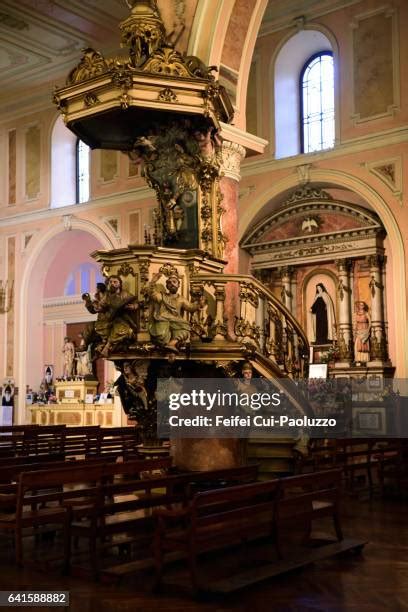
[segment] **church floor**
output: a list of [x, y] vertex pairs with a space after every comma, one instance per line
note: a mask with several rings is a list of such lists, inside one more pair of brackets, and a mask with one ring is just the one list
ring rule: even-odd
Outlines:
[[[36, 571], [29, 569], [16, 570], [11, 561], [10, 546], [0, 539], [0, 590], [23, 589], [69, 590], [71, 601], [70, 610], [74, 612], [153, 612], [206, 611], [223, 612], [239, 610], [251, 612], [278, 611], [345, 611], [372, 612], [388, 610], [393, 612], [408, 610], [408, 530], [407, 519], [408, 503], [389, 500], [361, 501], [345, 497], [343, 507], [343, 530], [346, 537], [354, 537], [368, 541], [362, 556], [347, 556], [331, 560], [322, 561], [303, 569], [244, 590], [232, 596], [198, 601], [193, 599], [188, 589], [188, 581], [169, 588], [161, 595], [155, 595], [150, 592], [151, 576], [147, 574], [130, 575], [118, 587], [72, 577], [62, 577], [55, 573]], [[186, 576], [183, 565], [168, 572], [169, 580]], [[217, 557], [203, 561], [212, 572], [216, 571]], [[222, 565], [235, 561], [222, 557]], [[44, 608], [29, 608], [57, 610], [62, 608]]]

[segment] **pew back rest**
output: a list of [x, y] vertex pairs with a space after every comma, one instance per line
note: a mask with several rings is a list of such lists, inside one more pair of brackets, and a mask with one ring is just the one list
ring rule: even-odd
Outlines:
[[64, 500], [87, 496], [93, 501], [96, 500], [100, 488], [98, 484], [101, 480], [103, 472], [103, 463], [86, 467], [66, 467], [55, 469], [26, 472], [22, 472], [19, 477], [17, 495], [16, 516], [18, 517], [22, 515], [25, 506], [36, 506], [53, 502], [60, 506]]
[[191, 527], [193, 531], [213, 524], [222, 525], [228, 530], [235, 527], [236, 523], [253, 522], [261, 514], [269, 514], [272, 521], [274, 513], [275, 501], [279, 492], [279, 480], [272, 480], [264, 482], [258, 482], [198, 493], [194, 497], [190, 506]]
[[284, 478], [280, 480], [280, 493], [277, 506], [278, 520], [285, 520], [312, 514], [317, 510], [322, 511], [326, 510], [329, 515], [333, 507], [337, 507], [339, 503], [340, 497], [342, 478], [342, 469], [335, 469]]

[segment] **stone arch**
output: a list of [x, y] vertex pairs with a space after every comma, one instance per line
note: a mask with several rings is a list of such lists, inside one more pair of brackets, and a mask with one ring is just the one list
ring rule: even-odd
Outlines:
[[[407, 285], [404, 242], [396, 219], [387, 203], [373, 187], [357, 177], [342, 171], [326, 169], [310, 169], [310, 183], [315, 183], [320, 186], [344, 188], [348, 189], [360, 196], [379, 216], [386, 230], [390, 245], [391, 259], [389, 270], [392, 280], [390, 312], [392, 311], [396, 329], [400, 330], [398, 340], [395, 344], [395, 356], [396, 378], [408, 378], [408, 322], [406, 305]], [[250, 225], [268, 203], [288, 191], [299, 187], [299, 182], [296, 174], [292, 174], [276, 182], [273, 187], [266, 190], [242, 213], [239, 231], [240, 240], [244, 236]]]
[[71, 225], [71, 233], [66, 231], [63, 224], [57, 224], [41, 234], [36, 236], [35, 242], [30, 250], [22, 276], [16, 306], [20, 314], [19, 320], [18, 341], [17, 385], [19, 389], [19, 395], [16, 418], [16, 423], [27, 422], [25, 411], [25, 391], [28, 380], [28, 362], [33, 363], [39, 373], [42, 366], [38, 359], [38, 346], [36, 342], [42, 333], [42, 299], [39, 293], [44, 285], [47, 268], [47, 264], [61, 246], [61, 241], [63, 237], [78, 235], [87, 235], [92, 237], [96, 248], [111, 249], [115, 247], [113, 241], [97, 226], [90, 222], [73, 218]]
[[[233, 125], [245, 130], [246, 120], [246, 93], [252, 56], [256, 40], [265, 9], [267, 5], [267, 0], [254, 0], [250, 3], [246, 0], [229, 0], [225, 2], [209, 0], [201, 0], [198, 4], [190, 35], [189, 52], [198, 56], [209, 65], [215, 65], [220, 71], [220, 80], [226, 86], [236, 110]], [[209, 23], [214, 24], [211, 30], [207, 27]]]

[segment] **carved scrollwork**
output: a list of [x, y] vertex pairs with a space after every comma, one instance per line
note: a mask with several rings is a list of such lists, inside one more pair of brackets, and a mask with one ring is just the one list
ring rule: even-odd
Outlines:
[[177, 95], [175, 93], [171, 88], [167, 87], [165, 88], [159, 92], [157, 99], [160, 101], [169, 103], [173, 103], [178, 101]]
[[193, 76], [185, 64], [184, 59], [180, 53], [176, 51], [172, 47], [164, 46], [155, 51], [149, 58], [143, 67], [143, 71], [152, 73], [163, 74], [171, 76], [184, 77], [188, 77]]
[[101, 53], [90, 47], [82, 50], [84, 54], [79, 63], [69, 74], [67, 78], [66, 85], [72, 85], [87, 80], [104, 73], [109, 70], [109, 64]]
[[84, 106], [88, 108], [96, 105], [100, 103], [100, 101], [98, 97], [94, 94], [90, 92], [84, 95]]
[[240, 342], [246, 344], [254, 344], [258, 347], [260, 343], [260, 338], [261, 332], [260, 327], [255, 324], [248, 321], [241, 317], [235, 317], [234, 333], [237, 337], [241, 339]]
[[296, 202], [307, 200], [329, 200], [333, 199], [331, 195], [327, 192], [320, 188], [309, 186], [311, 185], [306, 184], [300, 188], [295, 190], [287, 199], [283, 205], [288, 205], [292, 204]]
[[118, 270], [117, 275], [126, 277], [130, 275], [135, 276], [135, 272], [132, 266], [130, 266], [128, 262], [124, 262], [120, 267]]

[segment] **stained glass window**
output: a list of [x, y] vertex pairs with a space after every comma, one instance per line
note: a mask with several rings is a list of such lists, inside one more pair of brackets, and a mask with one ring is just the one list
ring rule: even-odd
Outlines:
[[90, 168], [90, 149], [83, 141], [79, 140], [77, 142], [77, 202], [80, 203], [87, 202], [89, 199]]
[[335, 136], [334, 107], [334, 69], [332, 53], [324, 51], [314, 55], [307, 61], [302, 70], [300, 78], [301, 110], [301, 138], [302, 152], [307, 153], [333, 147]]

